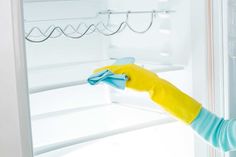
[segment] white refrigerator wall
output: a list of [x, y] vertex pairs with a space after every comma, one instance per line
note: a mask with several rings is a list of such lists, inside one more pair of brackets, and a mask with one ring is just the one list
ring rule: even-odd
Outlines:
[[[102, 36], [95, 34], [91, 34], [93, 35], [88, 35], [83, 38], [78, 40], [74, 40], [63, 37], [55, 39], [50, 39], [45, 42], [37, 44], [29, 42], [26, 42], [27, 61], [29, 69], [30, 68], [58, 64], [76, 62], [105, 59], [105, 55], [103, 49], [103, 40]], [[32, 27], [36, 26], [45, 31], [49, 27], [53, 25], [62, 27], [68, 24], [75, 25], [81, 22], [88, 23], [92, 23], [96, 22], [100, 20], [99, 18], [94, 18], [99, 11], [104, 10], [106, 5], [103, 1], [98, 1], [91, 0], [87, 1], [38, 1], [34, 2], [32, 1], [24, 3], [24, 8], [25, 30], [27, 33]], [[80, 18], [86, 18], [84, 20], [78, 19]]]
[[[126, 56], [134, 56], [138, 60], [145, 60], [152, 61], [156, 63], [167, 64], [177, 64], [186, 65], [188, 62], [192, 52], [191, 47], [191, 11], [190, 7], [191, 5], [191, 1], [185, 0], [170, 0], [166, 1], [150, 0], [147, 1], [143, 0], [138, 1], [132, 0], [120, 0], [122, 1], [108, 0], [108, 8], [112, 10], [151, 10], [155, 9], [164, 10], [173, 10], [176, 12], [169, 14], [158, 14], [154, 20], [153, 24], [150, 30], [144, 34], [140, 34], [134, 33], [128, 29], [123, 33], [112, 36], [110, 41], [109, 48], [109, 57], [116, 58]], [[134, 27], [134, 29], [143, 30], [149, 24], [150, 18], [149, 13], [144, 15], [129, 15], [129, 19], [130, 25]], [[115, 15], [111, 17], [111, 24], [112, 22], [116, 23], [125, 18], [125, 15], [122, 17]]]
[[1, 36], [0, 41], [0, 70], [1, 74], [0, 81], [0, 126], [1, 130], [0, 139], [0, 156], [5, 157], [31, 157], [33, 153], [31, 139], [30, 117], [28, 99], [26, 68], [24, 45], [23, 32], [22, 3], [18, 1], [0, 0], [0, 32]]

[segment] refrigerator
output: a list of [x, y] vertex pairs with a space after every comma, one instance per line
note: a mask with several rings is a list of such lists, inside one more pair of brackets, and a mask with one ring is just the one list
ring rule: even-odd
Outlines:
[[236, 46], [236, 22], [236, 3], [232, 0], [118, 0], [1, 0], [0, 5], [0, 74], [0, 157], [64, 157], [121, 156], [152, 157], [156, 156], [167, 157], [234, 157], [235, 153], [224, 153], [211, 147], [196, 134], [189, 127], [167, 113], [150, 99], [147, 93], [139, 92], [128, 89], [120, 90], [103, 83], [93, 86], [87, 83], [87, 79], [97, 68], [113, 64], [121, 58], [130, 57], [135, 58], [135, 63], [153, 72], [177, 86], [177, 87], [197, 100], [206, 108], [222, 117], [233, 119], [236, 115], [235, 105], [236, 76]]

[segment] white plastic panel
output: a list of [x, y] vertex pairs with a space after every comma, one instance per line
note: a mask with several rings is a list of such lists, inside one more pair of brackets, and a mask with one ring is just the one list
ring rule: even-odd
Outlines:
[[[134, 56], [138, 59], [143, 59], [153, 61], [157, 63], [168, 64], [187, 64], [191, 55], [191, 22], [190, 24], [191, 16], [191, 8], [190, 10], [191, 1], [187, 0], [170, 0], [166, 1], [150, 0], [118, 0], [120, 1], [112, 0], [108, 0], [108, 7], [112, 10], [151, 10], [155, 9], [166, 10], [164, 9], [177, 11], [175, 13], [167, 14], [160, 14], [154, 19], [153, 24], [150, 30], [144, 34], [138, 34], [133, 32], [128, 29], [120, 34], [115, 35], [111, 37], [111, 41], [109, 47], [109, 52], [108, 56], [111, 57], [118, 58], [124, 56]], [[139, 14], [129, 14], [129, 22], [132, 27], [137, 30], [143, 30], [147, 27], [150, 22], [150, 14], [141, 15]], [[111, 23], [118, 23], [127, 17], [124, 15], [111, 15]]]
[[104, 59], [104, 55], [102, 49], [102, 45], [103, 43], [102, 38], [96, 35], [92, 35], [90, 36], [85, 37], [82, 39], [74, 40], [62, 37], [57, 39], [49, 39], [49, 41], [42, 43], [38, 44], [30, 43], [26, 41], [26, 45], [28, 65], [29, 68], [33, 67], [33, 68], [42, 66], [47, 65], [61, 64], [75, 62], [86, 61]]
[[0, 126], [1, 130], [0, 139], [0, 157], [32, 157], [32, 148], [30, 124], [30, 119], [28, 101], [27, 86], [27, 82], [24, 46], [24, 41], [22, 40], [23, 32], [22, 33], [23, 27], [22, 10], [21, 1], [17, 0], [12, 1], [6, 0], [1, 0], [0, 3], [0, 32], [1, 36], [0, 41], [0, 71], [1, 75], [0, 80]]
[[50, 152], [36, 156], [39, 157], [76, 157], [80, 156], [85, 157], [92, 157], [96, 156], [101, 157], [125, 157], [129, 156], [142, 157], [194, 157], [194, 147], [193, 136], [191, 128], [185, 125], [180, 122], [176, 122], [158, 126], [151, 127], [130, 132], [125, 134], [121, 134], [101, 139], [91, 142], [80, 144]]
[[101, 8], [103, 6], [106, 4], [104, 0], [100, 0], [101, 3], [96, 2], [98, 1], [93, 0], [89, 0], [85, 1], [81, 0], [75, 1], [71, 0], [55, 1], [45, 1], [41, 0], [43, 1], [37, 1], [34, 3], [24, 3], [24, 14], [25, 22], [39, 21], [43, 21], [47, 20], [47, 21], [51, 20], [60, 19], [68, 19], [66, 18], [72, 19], [79, 18], [92, 17], [96, 16], [96, 14]]
[[[70, 24], [76, 28], [80, 23], [88, 24], [95, 23], [101, 20], [100, 18], [95, 18], [98, 11], [103, 10], [106, 5], [105, 1], [94, 1], [96, 0], [85, 1], [81, 0], [77, 1], [68, 1], [34, 1], [30, 2], [28, 1], [24, 3], [24, 11], [25, 27], [26, 37], [32, 28], [37, 27], [43, 32], [47, 32], [47, 29], [51, 26], [58, 26], [63, 29]], [[47, 65], [67, 63], [84, 61], [104, 59], [104, 47], [106, 47], [106, 43], [104, 43], [104, 39], [98, 34], [96, 33], [91, 35], [87, 35], [81, 39], [70, 39], [63, 36], [56, 38], [51, 38], [46, 41], [42, 43], [33, 43], [26, 40], [27, 59], [27, 63], [29, 68]], [[31, 37], [36, 39], [41, 34], [36, 30], [32, 33]], [[55, 31], [54, 34], [56, 37], [59, 31]], [[84, 30], [86, 28], [80, 27]]]
[[[163, 64], [187, 64], [191, 52], [190, 5], [190, 1], [172, 0], [167, 1], [147, 0], [149, 1], [142, 0], [138, 1], [130, 0], [127, 1], [123, 0], [119, 1], [109, 0], [108, 1], [102, 0], [97, 1], [93, 0], [87, 1], [81, 0], [79, 1], [26, 1], [24, 10], [25, 18], [25, 26], [26, 32], [29, 32], [32, 27], [37, 26], [41, 28], [44, 31], [52, 25], [61, 26], [62, 28], [69, 24], [76, 26], [80, 23], [95, 24], [100, 21], [108, 19], [106, 15], [95, 18], [97, 13], [104, 10], [109, 9], [116, 11], [126, 11], [131, 10], [135, 11], [150, 10], [173, 10], [177, 12], [169, 14], [158, 14], [154, 20], [151, 28], [146, 34], [140, 34], [134, 33], [128, 29], [121, 33], [119, 33], [110, 37], [105, 37], [96, 32], [92, 35], [87, 35], [81, 39], [70, 39], [62, 37], [54, 39], [50, 39], [44, 43], [34, 44], [27, 42], [28, 67], [34, 67], [40, 65], [49, 65], [53, 63], [65, 63], [92, 59], [117, 58], [131, 56], [141, 59], [148, 60]], [[147, 27], [150, 22], [150, 14], [141, 15], [141, 14], [129, 15], [129, 22], [132, 27], [137, 30], [142, 30]], [[126, 15], [111, 15], [110, 21], [111, 25], [117, 25], [125, 20]]]
[[59, 112], [67, 112], [72, 110], [76, 110], [91, 107], [93, 107], [110, 103], [109, 92], [104, 85], [97, 85], [96, 88], [90, 85], [86, 84], [85, 85], [73, 86], [74, 87], [63, 88], [55, 90], [51, 90], [30, 95], [31, 113], [32, 119], [36, 118], [40, 116], [53, 114]]

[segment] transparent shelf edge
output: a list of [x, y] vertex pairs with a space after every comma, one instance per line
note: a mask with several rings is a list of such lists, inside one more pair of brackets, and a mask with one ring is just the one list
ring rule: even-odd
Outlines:
[[[38, 116], [32, 120], [32, 129], [34, 145], [34, 155], [38, 155], [56, 150], [78, 144], [114, 135], [141, 129], [153, 126], [175, 122], [176, 120], [166, 114], [159, 112], [161, 111], [146, 110], [123, 103], [121, 104], [106, 104], [88, 107], [86, 108], [79, 108], [75, 110], [64, 111], [47, 115]], [[54, 131], [58, 132], [54, 136]], [[44, 132], [38, 131], [40, 130], [44, 130]], [[74, 120], [71, 122], [72, 118]], [[90, 117], [90, 120], [87, 118]], [[120, 116], [122, 113], [122, 117]], [[68, 124], [70, 120], [70, 124]]]
[[52, 151], [67, 147], [82, 143], [87, 142], [93, 140], [99, 139], [111, 136], [118, 134], [129, 132], [141, 129], [158, 125], [165, 124], [172, 122], [174, 122], [176, 121], [172, 118], [169, 117], [164, 119], [158, 120], [156, 120], [144, 123], [131, 126], [123, 128], [117, 129], [116, 129], [109, 131], [92, 135], [84, 137], [73, 139], [61, 142], [59, 142], [43, 146], [34, 148], [34, 154], [35, 156], [38, 155]]
[[[73, 80], [63, 81], [59, 81], [55, 80], [55, 83], [40, 85], [33, 85], [37, 83], [29, 83], [29, 94], [33, 94], [51, 90], [69, 87], [79, 85], [87, 84], [87, 79], [89, 75], [88, 73], [88, 76], [83, 76], [79, 78]], [[179, 70], [183, 70], [184, 68], [184, 66], [178, 65], [166, 65], [156, 64], [156, 65], [152, 63], [149, 66], [148, 62], [143, 63], [139, 63], [143, 66], [152, 71], [156, 73], [163, 72], [174, 71]], [[29, 82], [31, 82], [32, 73], [42, 72], [42, 74], [37, 74], [37, 75], [46, 80], [47, 72], [50, 71], [53, 73], [58, 75], [60, 71], [61, 74], [59, 75], [63, 76], [63, 69], [61, 70], [57, 70], [64, 67], [61, 66], [60, 64], [57, 68], [55, 64], [47, 69], [46, 67], [38, 68], [34, 68], [34, 70], [30, 69], [29, 70]], [[97, 61], [93, 62], [89, 61], [88, 63], [85, 62], [76, 64], [76, 63], [65, 65], [67, 64], [62, 64], [67, 68], [71, 66], [72, 68], [70, 69], [73, 69], [78, 72], [78, 71], [83, 73], [87, 70], [82, 69], [78, 69], [78, 65], [81, 64], [91, 64], [87, 66], [91, 68], [91, 69], [95, 69], [100, 66], [97, 65], [100, 64], [103, 66], [108, 65], [105, 63], [110, 63], [115, 61], [113, 60], [100, 60], [102, 61]], [[64, 69], [65, 73], [66, 71], [68, 69]], [[71, 75], [74, 75], [73, 71]], [[41, 83], [42, 80], [39, 79]], [[73, 78], [73, 76], [70, 77]], [[45, 79], [44, 77], [45, 74]]]

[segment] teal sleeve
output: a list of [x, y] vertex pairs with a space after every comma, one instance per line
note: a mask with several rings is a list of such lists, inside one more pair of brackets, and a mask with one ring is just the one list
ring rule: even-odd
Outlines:
[[221, 149], [226, 152], [227, 151], [231, 151], [236, 150], [236, 119], [226, 120], [222, 118], [220, 118], [214, 114], [203, 108], [202, 108], [200, 112], [196, 118], [191, 124], [191, 127], [203, 138], [211, 144], [216, 147]]

